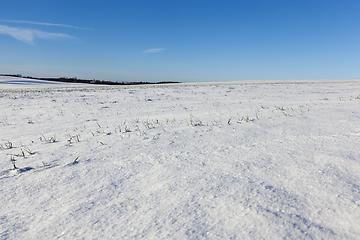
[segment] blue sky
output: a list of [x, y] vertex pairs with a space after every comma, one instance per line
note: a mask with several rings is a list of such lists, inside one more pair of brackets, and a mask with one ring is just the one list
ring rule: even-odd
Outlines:
[[360, 0], [258, 0], [236, 1], [168, 0], [88, 1], [2, 0], [0, 11], [0, 73], [7, 73], [46, 77], [72, 77], [124, 81], [160, 81], [169, 80], [187, 82], [254, 80], [331, 79], [360, 79]]

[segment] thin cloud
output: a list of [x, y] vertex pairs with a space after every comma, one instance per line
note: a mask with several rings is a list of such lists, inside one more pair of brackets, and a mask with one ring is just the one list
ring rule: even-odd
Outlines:
[[151, 48], [153, 49], [149, 49], [142, 52], [144, 54], [151, 54], [160, 52], [166, 50], [163, 48]]
[[65, 24], [62, 24], [49, 23], [41, 22], [27, 21], [15, 20], [0, 20], [0, 22], [16, 23], [27, 24], [37, 25], [52, 26], [65, 27], [70, 28], [83, 29], [88, 30], [92, 30], [94, 29], [88, 28], [79, 27]]
[[26, 43], [32, 45], [35, 39], [55, 39], [74, 38], [71, 36], [66, 34], [58, 33], [53, 33], [47, 32], [31, 29], [26, 29], [10, 27], [5, 25], [0, 25], [0, 34], [1, 34], [9, 35], [16, 39]]

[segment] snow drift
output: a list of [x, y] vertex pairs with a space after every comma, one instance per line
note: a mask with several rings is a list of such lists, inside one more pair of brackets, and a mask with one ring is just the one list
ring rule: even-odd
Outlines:
[[281, 238], [304, 239], [330, 239], [357, 238], [360, 234], [360, 126], [360, 81], [276, 81], [130, 86], [98, 86], [36, 83], [16, 85], [9, 78], [0, 77], [0, 155], [2, 160], [0, 164], [0, 233], [1, 239], [127, 239], [131, 238], [194, 239], [277, 239]]

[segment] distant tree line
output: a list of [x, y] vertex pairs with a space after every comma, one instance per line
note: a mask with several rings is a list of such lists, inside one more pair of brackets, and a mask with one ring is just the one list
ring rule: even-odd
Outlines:
[[20, 74], [0, 74], [0, 76], [17, 77], [40, 80], [53, 81], [71, 83], [82, 83], [91, 84], [112, 85], [135, 85], [156, 84], [164, 84], [177, 83], [181, 83], [179, 82], [171, 81], [151, 82], [119, 82], [102, 80], [92, 79], [93, 80], [79, 79], [75, 77], [71, 78], [66, 77], [52, 78], [41, 78], [29, 76], [23, 76]]

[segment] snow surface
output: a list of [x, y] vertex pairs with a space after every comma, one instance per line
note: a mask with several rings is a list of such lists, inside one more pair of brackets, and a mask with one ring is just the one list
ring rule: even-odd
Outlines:
[[77, 84], [43, 83], [20, 79], [0, 77], [0, 202], [0, 239], [155, 239], [360, 239], [360, 81], [273, 81], [134, 86], [98, 86]]

